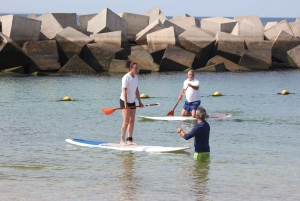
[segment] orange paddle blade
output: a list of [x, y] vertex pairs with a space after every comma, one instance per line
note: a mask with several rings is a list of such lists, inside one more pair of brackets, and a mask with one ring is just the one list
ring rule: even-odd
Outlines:
[[117, 108], [103, 108], [102, 111], [104, 114], [109, 115], [113, 113]]
[[172, 110], [165, 116], [174, 116], [174, 110]]

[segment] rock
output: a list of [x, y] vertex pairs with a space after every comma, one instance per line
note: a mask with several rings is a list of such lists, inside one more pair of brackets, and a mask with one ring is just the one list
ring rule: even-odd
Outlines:
[[70, 59], [76, 54], [81, 57], [81, 52], [83, 47], [87, 44], [92, 42], [94, 40], [93, 39], [78, 31], [70, 27], [68, 27], [57, 33], [57, 34], [55, 38], [57, 42], [58, 46], [58, 50], [60, 61], [61, 66], [64, 66], [68, 61]]
[[295, 37], [296, 37], [300, 38], [300, 22], [290, 22], [289, 24]]
[[229, 19], [227, 18], [219, 17], [216, 17], [212, 18], [203, 18], [201, 21], [201, 27], [202, 29], [207, 30], [215, 34], [218, 32], [220, 32], [231, 33], [233, 29], [237, 22], [236, 20]]
[[188, 69], [192, 67], [192, 64], [194, 60], [195, 56], [195, 54], [176, 46], [168, 44], [166, 49], [159, 67], [160, 69], [160, 71], [183, 71]]
[[215, 64], [201, 68], [195, 70], [195, 72], [225, 72], [228, 70], [225, 67], [224, 63], [217, 63], [219, 64]]
[[93, 34], [92, 33], [87, 31], [88, 21], [90, 20], [98, 14], [99, 13], [95, 13], [93, 14], [79, 15], [78, 17], [79, 23], [79, 27], [81, 32], [87, 35]]
[[295, 22], [300, 22], [300, 18], [296, 18]]
[[22, 66], [17, 66], [19, 67], [15, 67], [7, 69], [2, 70], [1, 72], [7, 73], [11, 72], [9, 73], [13, 73], [24, 74], [25, 72], [24, 67]]
[[31, 59], [32, 61], [29, 66], [29, 72], [42, 71], [53, 71], [58, 70], [62, 67], [61, 66], [59, 62], [59, 57], [57, 48], [57, 44], [55, 40], [48, 40], [46, 41], [29, 41], [24, 44], [22, 48]]
[[[222, 72], [227, 71], [236, 72], [251, 71], [250, 69], [239, 65], [223, 57], [218, 55], [216, 55], [216, 56], [212, 58], [208, 61], [206, 66], [208, 67], [215, 66], [217, 72]], [[218, 65], [218, 64], [222, 64], [223, 65]], [[224, 64], [224, 68], [223, 67]], [[225, 68], [225, 70], [223, 69]]]
[[52, 14], [48, 12], [38, 17], [37, 20], [39, 20], [42, 22], [41, 27], [40, 40], [50, 40], [54, 39], [57, 33], [63, 30], [63, 28], [60, 24]]
[[135, 40], [138, 45], [146, 45], [147, 43], [147, 34], [161, 30], [165, 28], [162, 24], [160, 20], [156, 19], [158, 20], [156, 20], [150, 24], [145, 28], [138, 33], [137, 32], [136, 39], [137, 40]]
[[240, 66], [242, 66], [250, 69], [253, 70], [261, 71], [265, 71], [269, 70], [270, 65], [267, 60], [263, 57], [248, 50], [244, 50], [246, 51], [242, 54], [241, 59], [238, 64]]
[[159, 65], [155, 63], [151, 55], [145, 47], [141, 46], [133, 46], [131, 49], [131, 55], [127, 57], [130, 59], [128, 60], [138, 63], [140, 69], [144, 69], [154, 71], [159, 71]]
[[155, 7], [151, 9], [143, 15], [148, 16], [149, 16], [149, 24], [150, 24], [156, 20], [159, 19], [167, 19], [163, 14], [159, 8], [160, 7], [155, 6], [157, 7]]
[[127, 22], [127, 40], [133, 42], [135, 41], [136, 37], [137, 34], [149, 25], [149, 16], [135, 14], [124, 12], [120, 13], [119, 16]]
[[108, 72], [111, 73], [128, 73], [129, 71], [129, 70], [126, 66], [126, 61], [124, 60], [112, 59]]
[[287, 21], [288, 20], [284, 20], [280, 22], [275, 25], [264, 31], [264, 34], [267, 39], [271, 41], [274, 41], [275, 39], [282, 30], [291, 35], [291, 36], [295, 36], [294, 35]]
[[279, 23], [277, 22], [267, 22], [264, 28], [264, 31], [269, 29], [273, 27]]
[[300, 45], [297, 46], [287, 52], [288, 59], [288, 63], [293, 67], [298, 67], [300, 70]]
[[214, 55], [219, 55], [235, 63], [238, 63], [242, 54], [243, 54], [245, 48], [244, 45], [244, 38], [230, 34], [222, 32], [218, 32], [216, 35], [216, 39], [217, 43], [215, 49]]
[[193, 68], [195, 69], [200, 68], [205, 66], [207, 62], [211, 57], [213, 50], [215, 42], [215, 38], [208, 34], [207, 33], [207, 32], [200, 28], [196, 27], [191, 27], [184, 32], [180, 35], [179, 36], [179, 40], [182, 47], [187, 50], [191, 52], [195, 53], [196, 56], [193, 64]]
[[170, 20], [169, 21], [179, 26], [185, 30], [186, 30], [192, 27], [199, 27], [200, 29], [200, 24], [199, 20], [198, 20], [194, 17], [181, 17], [179, 18], [175, 18], [174, 20], [174, 18]]
[[[186, 30], [184, 29], [168, 20], [160, 20], [164, 28], [166, 28], [173, 27], [175, 32], [176, 38], [178, 38], [180, 34], [184, 32]], [[179, 43], [178, 45], [180, 45]]]
[[149, 53], [157, 52], [165, 49], [169, 45], [176, 45], [176, 38], [175, 34], [174, 27], [171, 27], [147, 34], [147, 42], [149, 50]]
[[300, 39], [282, 30], [274, 40], [272, 47], [272, 61], [282, 63], [288, 63], [287, 56], [287, 51], [288, 51], [299, 45], [300, 45]]
[[259, 16], [257, 15], [246, 15], [244, 16], [235, 16], [233, 20], [235, 20], [239, 22], [243, 22], [245, 19], [250, 21], [252, 24], [254, 26], [263, 28], [263, 25], [261, 21]]
[[116, 46], [104, 43], [92, 43], [94, 44], [89, 44], [84, 48], [82, 57], [84, 61], [96, 71], [109, 71], [110, 66], [113, 58], [114, 59], [126, 60], [127, 56], [123, 48], [116, 47]]
[[2, 27], [2, 33], [21, 46], [27, 41], [38, 41], [39, 39], [40, 32], [41, 28], [41, 21], [23, 17], [15, 15], [6, 15], [1, 17]]
[[61, 73], [94, 73], [97, 72], [86, 63], [77, 55], [75, 54], [58, 72]]
[[32, 13], [30, 13], [27, 18], [34, 19], [36, 20], [38, 17], [38, 16]]
[[23, 66], [21, 67], [26, 67], [27, 65], [30, 61], [30, 59], [22, 49], [19, 45], [2, 33], [0, 31], [0, 42], [1, 40], [0, 49], [0, 70], [2, 70], [14, 67]]
[[107, 8], [105, 8], [105, 9], [96, 15], [91, 19], [88, 22], [87, 32], [91, 32], [94, 34], [101, 33], [105, 33], [115, 31], [122, 31], [126, 38], [127, 36], [127, 24], [126, 20], [122, 19], [119, 15], [115, 14], [114, 12]]
[[269, 41], [245, 41], [246, 47], [246, 49], [250, 50], [250, 51], [262, 56], [263, 57], [265, 57], [265, 61], [269, 64], [273, 63], [272, 62], [272, 43]]
[[73, 27], [71, 28], [77, 29], [77, 18], [76, 13], [52, 13], [53, 16], [62, 27], [63, 29], [69, 27]]
[[246, 23], [243, 23], [246, 21], [241, 21], [243, 22], [237, 22], [234, 28], [231, 33], [233, 35], [239, 36], [244, 38], [245, 41], [264, 41], [264, 31], [262, 26], [256, 26], [250, 25]]

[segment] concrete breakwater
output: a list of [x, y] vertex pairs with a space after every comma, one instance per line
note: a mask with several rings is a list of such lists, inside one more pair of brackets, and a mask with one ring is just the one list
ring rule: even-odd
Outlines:
[[117, 14], [107, 8], [98, 13], [83, 15], [78, 15], [78, 25], [76, 13], [46, 13], [40, 16], [30, 14], [27, 18], [15, 15], [0, 16], [0, 75], [13, 74], [52, 73], [70, 73], [127, 72], [125, 65], [127, 59], [138, 63], [142, 72], [184, 71], [192, 68], [198, 71], [209, 71], [213, 72], [228, 71], [267, 71], [276, 65], [285, 68], [300, 68], [300, 17], [289, 23], [285, 20], [278, 22], [268, 22], [264, 27], [258, 15], [237, 16], [232, 19], [221, 17], [204, 18], [199, 20], [192, 16], [186, 14], [168, 19], [157, 6], [142, 15], [124, 12]]

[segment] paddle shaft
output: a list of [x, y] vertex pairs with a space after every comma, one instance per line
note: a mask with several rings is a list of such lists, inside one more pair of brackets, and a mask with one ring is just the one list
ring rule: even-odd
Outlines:
[[[181, 99], [179, 100], [178, 100], [175, 106], [167, 115], [168, 116], [174, 116], [174, 111]], [[181, 95], [183, 95], [189, 86], [187, 86], [184, 91]]]
[[[122, 109], [128, 109], [140, 107], [142, 106], [130, 106], [126, 108], [125, 107], [117, 108], [103, 108], [102, 111], [104, 114], [108, 115], [112, 114], [115, 110]], [[144, 107], [147, 106], [155, 106], [160, 104], [158, 103], [154, 103], [156, 104], [148, 104], [144, 105]]]

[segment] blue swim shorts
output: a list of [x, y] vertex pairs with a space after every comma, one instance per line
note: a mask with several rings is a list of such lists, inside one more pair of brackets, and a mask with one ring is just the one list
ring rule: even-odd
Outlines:
[[184, 109], [189, 112], [191, 112], [193, 110], [197, 110], [201, 103], [200, 99], [199, 101], [189, 102], [187, 101], [186, 100], [184, 105], [183, 108]]

